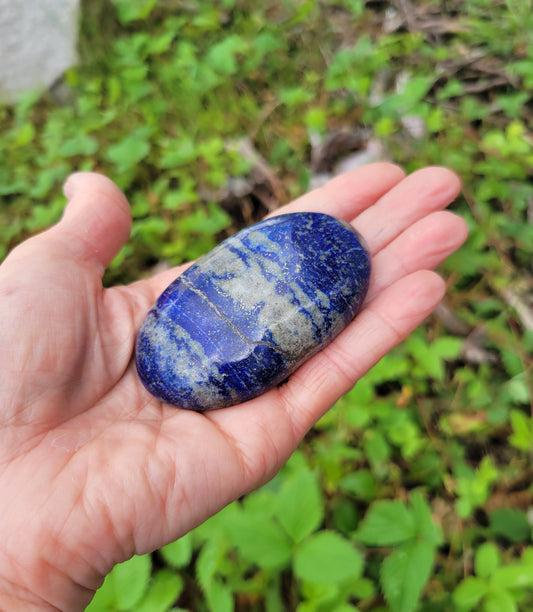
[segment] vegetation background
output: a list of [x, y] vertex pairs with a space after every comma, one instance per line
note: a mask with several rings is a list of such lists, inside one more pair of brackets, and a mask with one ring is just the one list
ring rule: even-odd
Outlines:
[[173, 265], [202, 254], [220, 240], [338, 171], [376, 159], [393, 159], [410, 171], [430, 163], [447, 165], [463, 176], [464, 194], [454, 206], [470, 223], [469, 243], [440, 270], [448, 280], [448, 298], [426, 324], [388, 356], [321, 420], [275, 480], [231, 506], [173, 545], [115, 567], [89, 608], [93, 611], [129, 610], [159, 612], [170, 610], [257, 611], [469, 611], [533, 611], [533, 278], [532, 255], [533, 231], [533, 8], [530, 0], [99, 0], [83, 2], [80, 63], [46, 96], [28, 95], [13, 107], [0, 107], [0, 258], [19, 241], [57, 221], [64, 205], [59, 186], [71, 170], [100, 170], [118, 182], [130, 199], [134, 221], [132, 236], [107, 273], [106, 283], [122, 283], [152, 273], [154, 266]]

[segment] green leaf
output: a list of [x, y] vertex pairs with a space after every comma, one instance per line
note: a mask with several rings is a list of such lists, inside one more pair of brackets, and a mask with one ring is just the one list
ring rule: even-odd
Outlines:
[[160, 549], [160, 553], [167, 562], [167, 563], [173, 567], [180, 568], [189, 564], [192, 554], [192, 537], [190, 533], [183, 536], [176, 541]]
[[529, 547], [524, 550], [522, 554], [521, 561], [523, 565], [528, 567], [533, 570], [533, 547]]
[[310, 101], [313, 99], [313, 95], [308, 88], [300, 86], [295, 86], [284, 89], [279, 92], [279, 98], [282, 103], [290, 107], [300, 105]]
[[113, 584], [112, 585], [113, 579], [108, 575], [101, 586], [96, 592], [92, 600], [84, 612], [114, 612], [115, 608], [114, 604], [115, 594]]
[[219, 533], [209, 538], [205, 543], [201, 550], [195, 565], [197, 581], [201, 588], [207, 593], [223, 558], [227, 551], [227, 545], [225, 545], [223, 536]]
[[44, 199], [58, 182], [63, 181], [65, 176], [69, 171], [67, 165], [58, 164], [48, 169], [45, 169], [38, 174], [35, 181], [31, 187], [29, 194], [32, 198], [39, 199]]
[[372, 430], [365, 431], [364, 446], [364, 452], [370, 463], [374, 469], [379, 469], [382, 465], [388, 461], [391, 451], [390, 447], [386, 440], [384, 435], [380, 431]]
[[416, 529], [417, 535], [435, 546], [438, 546], [442, 544], [442, 530], [434, 523], [430, 508], [419, 491], [414, 491], [410, 497], [410, 503], [413, 513], [414, 520], [416, 525]]
[[447, 336], [449, 337], [442, 337], [435, 340], [431, 345], [431, 349], [443, 359], [454, 359], [458, 357], [463, 345], [463, 340], [459, 338]]
[[234, 601], [232, 592], [228, 586], [221, 582], [215, 581], [210, 585], [209, 589], [206, 593], [206, 597], [210, 612], [234, 612]]
[[[524, 371], [523, 371], [520, 375], [515, 376], [506, 383], [505, 387], [513, 401], [517, 404], [524, 404], [529, 405], [530, 403], [529, 389]], [[530, 449], [533, 439], [533, 433], [530, 442]], [[533, 431], [533, 425], [530, 430]]]
[[387, 428], [387, 436], [390, 441], [401, 449], [401, 454], [407, 461], [417, 455], [422, 445], [424, 444], [419, 427], [414, 423], [409, 414], [405, 412], [398, 411], [391, 414], [389, 418], [384, 423]]
[[320, 526], [323, 518], [323, 503], [320, 488], [315, 476], [310, 470], [301, 470], [284, 482], [277, 499], [278, 503], [277, 515], [280, 523], [294, 542], [298, 543]]
[[311, 108], [306, 112], [304, 121], [308, 129], [312, 132], [324, 132], [327, 126], [327, 115], [326, 111], [320, 108]]
[[488, 587], [487, 583], [482, 579], [474, 577], [466, 577], [453, 592], [453, 601], [459, 612], [467, 612], [473, 609], [486, 594]]
[[513, 429], [513, 434], [509, 437], [509, 441], [516, 449], [528, 451], [533, 449], [533, 420], [521, 411], [517, 410], [511, 410], [510, 417], [511, 425]]
[[362, 469], [346, 475], [339, 481], [338, 486], [340, 490], [351, 494], [357, 498], [366, 501], [372, 501], [377, 496], [377, 485], [374, 477], [370, 471], [366, 469]]
[[273, 520], [258, 521], [255, 516], [241, 510], [227, 517], [225, 524], [231, 542], [246, 559], [264, 568], [271, 569], [284, 567], [289, 563], [292, 553], [292, 548], [289, 539], [281, 527]]
[[359, 609], [353, 605], [348, 603], [342, 603], [340, 604], [335, 606], [334, 611], [335, 612], [359, 612]]
[[455, 505], [455, 509], [458, 516], [462, 518], [466, 518], [470, 516], [474, 509], [472, 504], [469, 499], [461, 498], [456, 501]]
[[384, 594], [393, 612], [412, 612], [416, 609], [421, 592], [431, 573], [433, 564], [434, 548], [429, 542], [419, 541], [411, 541], [403, 545], [391, 554], [382, 564], [380, 579]]
[[128, 610], [136, 606], [146, 592], [151, 571], [151, 558], [148, 553], [147, 555], [135, 556], [123, 563], [116, 565], [106, 579], [108, 583], [107, 588], [111, 588], [113, 593], [112, 600], [115, 608], [119, 610]]
[[362, 577], [350, 583], [350, 593], [359, 599], [370, 599], [376, 595], [376, 587], [373, 581], [367, 578]]
[[264, 607], [265, 612], [284, 612], [285, 607], [280, 577], [279, 574], [267, 583], [266, 587]]
[[477, 549], [475, 557], [475, 572], [478, 577], [485, 578], [491, 577], [490, 576], [498, 566], [500, 562], [499, 552], [496, 546], [490, 542], [486, 542]]
[[439, 338], [435, 341], [429, 344], [426, 339], [419, 335], [413, 335], [407, 342], [408, 349], [415, 359], [420, 369], [427, 375], [437, 380], [444, 380], [445, 374], [444, 361], [456, 358], [461, 348], [462, 342], [459, 338], [447, 337]]
[[227, 214], [217, 205], [213, 203], [208, 203], [208, 211], [202, 208], [198, 208], [192, 213], [185, 217], [176, 224], [181, 233], [189, 233], [196, 234], [200, 236], [210, 237], [215, 235], [229, 224], [230, 220]]
[[511, 594], [507, 591], [503, 589], [493, 588], [492, 585], [485, 598], [483, 608], [483, 612], [518, 612], [517, 606]]
[[305, 581], [301, 585], [301, 592], [302, 596], [306, 601], [298, 606], [297, 612], [300, 612], [300, 606], [304, 610], [311, 612], [317, 612], [322, 610], [331, 608], [332, 602], [338, 600], [341, 587], [339, 584], [330, 583], [328, 584]]
[[489, 522], [491, 531], [496, 535], [502, 536], [514, 543], [526, 541], [530, 539], [531, 533], [531, 526], [524, 512], [516, 508], [500, 508], [489, 514]]
[[523, 371], [523, 364], [522, 360], [518, 354], [514, 351], [502, 349], [500, 353], [501, 358], [507, 372], [511, 377], [518, 375]]
[[199, 196], [196, 190], [196, 185], [194, 181], [189, 180], [177, 190], [168, 190], [164, 195], [162, 199], [163, 203], [163, 208], [174, 211], [180, 208], [184, 204], [188, 204], [196, 202], [199, 200]]
[[491, 486], [496, 481], [499, 476], [499, 472], [494, 466], [490, 457], [488, 455], [483, 458], [479, 467], [474, 471], [465, 473], [465, 475], [457, 478], [456, 490], [460, 497], [456, 503], [456, 510], [461, 518], [466, 518], [475, 508], [484, 504], [489, 495]]
[[183, 137], [172, 141], [165, 141], [161, 143], [162, 148], [160, 162], [160, 166], [163, 168], [174, 168], [186, 165], [196, 160], [199, 154], [197, 145], [192, 138]]
[[354, 503], [352, 503], [350, 499], [343, 497], [333, 504], [333, 512], [332, 516], [333, 524], [336, 530], [345, 535], [350, 534], [356, 530], [359, 519], [359, 513]]
[[119, 19], [122, 24], [126, 25], [131, 22], [140, 19], [146, 19], [149, 15], [157, 3], [157, 0], [112, 0], [116, 6]]
[[106, 155], [109, 161], [115, 163], [120, 173], [134, 167], [146, 157], [149, 153], [151, 148], [148, 139], [149, 131], [144, 128], [138, 128], [118, 142], [108, 148]]
[[397, 500], [390, 501], [386, 500], [376, 502], [371, 506], [362, 522], [357, 534], [357, 538], [362, 542], [369, 545], [386, 546], [399, 544], [415, 536], [416, 532], [416, 526], [413, 514], [407, 508], [401, 501]]
[[306, 581], [319, 584], [339, 583], [349, 579], [355, 579], [361, 576], [363, 567], [363, 559], [361, 554], [354, 548], [350, 542], [334, 532], [322, 531], [308, 538], [297, 547], [294, 557], [294, 570], [297, 576]]
[[206, 55], [206, 61], [209, 66], [217, 72], [223, 75], [228, 76], [233, 74], [238, 70], [237, 55], [246, 52], [248, 48], [246, 41], [240, 36], [236, 34], [228, 36], [221, 41], [212, 46]]
[[22, 146], [26, 146], [34, 139], [36, 131], [34, 124], [29, 122], [23, 124], [16, 130], [15, 135], [15, 141], [17, 145]]
[[98, 150], [98, 143], [96, 139], [82, 133], [81, 133], [73, 137], [64, 141], [59, 149], [59, 155], [63, 157], [71, 157], [77, 155], [91, 156]]
[[533, 588], [533, 573], [530, 567], [515, 563], [505, 566], [496, 568], [492, 574], [491, 585], [505, 589]]
[[[158, 35], [152, 38], [147, 41], [147, 49], [149, 53], [154, 55], [161, 54], [169, 50], [179, 28], [177, 28], [172, 30]], [[178, 24], [182, 24], [178, 20]]]
[[246, 496], [242, 501], [242, 508], [246, 513], [254, 516], [258, 521], [269, 520], [277, 514], [278, 505], [277, 494], [273, 491], [262, 488]]
[[155, 574], [149, 586], [149, 590], [141, 601], [135, 608], [135, 612], [167, 612], [176, 601], [183, 589], [184, 583], [180, 575], [169, 569], [162, 569]]
[[252, 39], [250, 48], [245, 61], [245, 68], [249, 71], [254, 71], [263, 61], [282, 55], [275, 52], [284, 48], [284, 40], [270, 32], [266, 31], [263, 31]]
[[333, 602], [338, 601], [341, 588], [339, 584], [330, 583], [328, 584], [305, 581], [301, 584], [301, 593], [305, 601], [297, 607], [297, 612], [300, 612], [300, 608], [309, 612], [316, 612], [331, 609]]

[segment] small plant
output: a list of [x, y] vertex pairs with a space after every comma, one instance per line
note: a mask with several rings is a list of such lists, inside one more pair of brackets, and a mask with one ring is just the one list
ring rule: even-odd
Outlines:
[[[280, 573], [291, 569], [297, 582], [297, 592], [293, 593], [302, 600], [302, 610], [327, 610], [348, 602], [353, 598], [368, 598], [374, 591], [371, 582], [363, 577], [363, 556], [349, 539], [334, 531], [320, 529], [324, 518], [324, 502], [317, 479], [300, 455], [296, 455], [282, 473], [267, 489], [251, 494], [242, 503], [234, 503], [193, 533], [196, 541], [204, 542], [196, 566], [198, 579], [209, 601], [227, 596], [231, 591], [260, 593], [269, 601], [278, 601], [280, 606], [286, 595], [281, 592]], [[244, 581], [237, 577], [244, 573], [250, 577]], [[239, 554], [235, 559], [230, 553], [232, 549]]]
[[456, 490], [458, 497], [456, 504], [457, 515], [462, 518], [470, 517], [475, 509], [483, 505], [487, 500], [490, 494], [491, 487], [499, 477], [499, 472], [492, 463], [490, 457], [485, 457], [476, 471], [464, 466], [459, 467], [459, 474], [457, 478]]
[[[143, 0], [93, 0], [82, 3], [81, 62], [64, 76], [72, 97], [65, 105], [30, 93], [13, 106], [0, 108], [0, 259], [22, 240], [58, 221], [65, 205], [60, 185], [73, 170], [96, 170], [111, 176], [127, 194], [133, 218], [132, 236], [110, 267], [104, 282], [122, 284], [149, 274], [157, 262], [173, 265], [199, 257], [227, 235], [267, 213], [254, 192], [233, 208], [224, 200], [232, 180], [247, 181], [252, 166], [234, 145], [246, 138], [280, 182], [279, 196], [284, 202], [308, 189], [319, 145], [333, 132], [363, 132], [409, 172], [427, 165], [445, 165], [461, 174], [464, 195], [451, 207], [468, 221], [470, 234], [466, 245], [440, 268], [449, 285], [443, 309], [377, 365], [320, 420], [291, 461], [271, 483], [234, 504], [174, 544], [116, 567], [99, 591], [89, 610], [166, 610], [181, 605], [197, 611], [317, 612], [367, 610], [446, 612], [450, 610], [531, 611], [531, 524], [526, 509], [531, 506], [533, 332], [531, 326], [532, 164], [533, 14], [526, 0], [418, 1], [415, 11], [402, 12], [401, 3], [354, 0], [299, 0], [190, 2]], [[355, 156], [367, 154], [364, 141]]]
[[453, 601], [458, 612], [467, 612], [475, 609], [484, 612], [515, 612], [533, 603], [533, 548], [525, 548], [520, 560], [503, 565], [498, 549], [492, 542], [486, 542], [477, 549], [475, 556], [475, 576], [466, 577], [453, 592]]
[[517, 449], [528, 452], [530, 455], [533, 451], [533, 418], [529, 417], [519, 410], [512, 410], [510, 414], [510, 419], [513, 432], [508, 441]]
[[380, 573], [380, 583], [384, 594], [393, 612], [412, 612], [417, 609], [422, 590], [430, 576], [438, 547], [442, 544], [442, 531], [434, 524], [429, 507], [419, 492], [413, 492], [410, 497], [409, 506], [398, 500], [384, 501], [377, 501], [372, 504], [356, 533], [357, 540], [369, 546], [385, 546], [395, 548], [382, 563]]
[[132, 557], [129, 561], [116, 565], [106, 579], [87, 609], [88, 612], [166, 612], [172, 608], [184, 587], [183, 581], [179, 574], [169, 569], [160, 569], [152, 574], [152, 563], [150, 555]]

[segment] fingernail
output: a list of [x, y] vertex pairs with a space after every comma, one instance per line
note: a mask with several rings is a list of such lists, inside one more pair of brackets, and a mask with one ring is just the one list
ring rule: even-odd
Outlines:
[[73, 198], [76, 191], [77, 185], [77, 173], [69, 175], [65, 181], [62, 187], [62, 191], [65, 196], [69, 201]]

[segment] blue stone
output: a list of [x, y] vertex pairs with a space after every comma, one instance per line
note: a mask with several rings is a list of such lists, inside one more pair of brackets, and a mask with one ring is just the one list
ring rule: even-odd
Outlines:
[[370, 257], [361, 237], [348, 223], [321, 213], [292, 213], [274, 217], [247, 228], [226, 240], [190, 267], [163, 292], [147, 315], [138, 333], [136, 343], [136, 362], [139, 375], [146, 388], [158, 399], [182, 408], [204, 410], [229, 406], [251, 399], [281, 383], [305, 361], [333, 340], [356, 315], [367, 293], [370, 273]]

